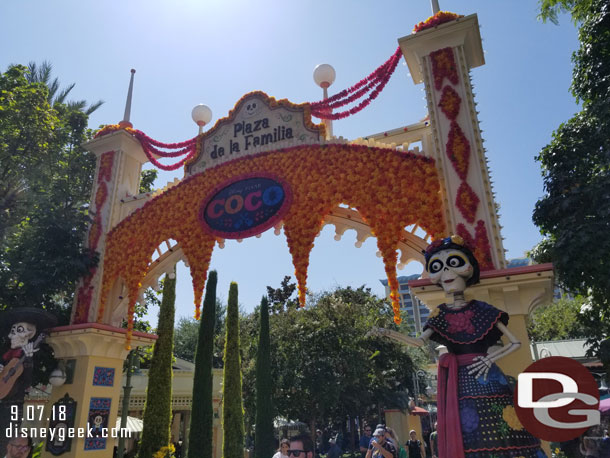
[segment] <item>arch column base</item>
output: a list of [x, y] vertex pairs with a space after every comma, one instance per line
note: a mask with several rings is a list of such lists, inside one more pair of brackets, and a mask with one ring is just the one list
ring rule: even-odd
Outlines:
[[[125, 338], [126, 330], [97, 323], [85, 323], [54, 328], [46, 341], [54, 350], [56, 358], [64, 362], [70, 369], [66, 383], [58, 387], [54, 387], [45, 411], [46, 418], [52, 418], [52, 405], [66, 395], [76, 401], [73, 424], [68, 427], [83, 428], [85, 437], [76, 437], [72, 439], [70, 450], [60, 456], [67, 458], [105, 458], [111, 456], [115, 442], [110, 431], [116, 424], [124, 362], [128, 352], [125, 348]], [[93, 410], [104, 413], [109, 434], [104, 443], [87, 438], [89, 414]], [[131, 343], [132, 347], [152, 345], [157, 338], [156, 335], [134, 332]], [[55, 456], [46, 450], [48, 438], [42, 452], [42, 458], [50, 458]]]

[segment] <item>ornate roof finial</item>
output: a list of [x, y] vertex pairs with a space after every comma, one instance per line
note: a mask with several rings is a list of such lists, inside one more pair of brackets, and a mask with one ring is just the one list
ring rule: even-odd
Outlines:
[[135, 69], [131, 69], [131, 74], [129, 87], [128, 91], [123, 120], [118, 124], [122, 127], [133, 127], [130, 121], [130, 117], [132, 97], [133, 89], [134, 75], [136, 71]]
[[431, 0], [432, 11], [433, 15], [439, 12], [440, 10], [440, 8], [438, 0]]

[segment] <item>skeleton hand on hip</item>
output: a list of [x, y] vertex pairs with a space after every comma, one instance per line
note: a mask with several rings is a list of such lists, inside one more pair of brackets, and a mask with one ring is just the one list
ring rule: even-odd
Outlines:
[[490, 369], [494, 362], [487, 356], [478, 356], [472, 359], [477, 362], [475, 362], [467, 367], [469, 371], [468, 372], [470, 376], [474, 374], [474, 378], [479, 378], [480, 376], [484, 376], [484, 380], [487, 380], [488, 373]]

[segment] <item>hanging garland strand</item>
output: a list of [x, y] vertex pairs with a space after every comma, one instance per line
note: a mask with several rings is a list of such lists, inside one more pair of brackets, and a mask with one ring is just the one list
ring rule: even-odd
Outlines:
[[[394, 71], [402, 55], [400, 48], [399, 46], [395, 53], [383, 64], [367, 77], [363, 79], [353, 86], [334, 95], [324, 100], [316, 102], [310, 104], [312, 115], [322, 119], [331, 119], [335, 120], [344, 118], [360, 111], [370, 104], [384, 88]], [[370, 92], [369, 96], [351, 109], [336, 113], [332, 113], [332, 109], [338, 108], [349, 104], [363, 97]]]
[[[128, 127], [124, 127], [120, 125], [109, 125], [100, 130], [95, 136], [96, 138], [119, 130], [124, 130], [139, 141], [145, 154], [152, 164], [162, 170], [169, 171], [175, 170], [183, 166], [185, 162], [194, 156], [197, 152], [197, 137], [178, 143], [164, 143], [153, 139], [141, 131]], [[174, 164], [168, 165], [163, 164], [157, 160], [157, 157], [168, 158], [173, 158], [185, 155], [181, 160]], [[177, 150], [175, 151], [164, 151], [159, 148], [167, 150]]]
[[[178, 169], [187, 161], [195, 155], [197, 151], [197, 136], [191, 139], [180, 143], [163, 143], [155, 140], [138, 130], [133, 130], [132, 134], [136, 137], [141, 144], [144, 152], [153, 165], [162, 170], [171, 171]], [[178, 163], [167, 165], [160, 163], [155, 156], [171, 158], [185, 155]], [[162, 151], [158, 147], [166, 149], [175, 149], [180, 148], [176, 151], [170, 152]]]

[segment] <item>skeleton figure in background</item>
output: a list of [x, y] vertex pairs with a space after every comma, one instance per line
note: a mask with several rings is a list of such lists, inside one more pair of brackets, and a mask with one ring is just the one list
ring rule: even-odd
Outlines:
[[[10, 342], [10, 349], [1, 354], [0, 363], [0, 432], [0, 456], [4, 456], [8, 439], [4, 437], [6, 428], [16, 428], [21, 424], [23, 405], [26, 392], [32, 384], [34, 363], [33, 358], [38, 349], [37, 345], [43, 336], [39, 336], [35, 344], [34, 339], [39, 331], [54, 326], [56, 322], [56, 318], [42, 310], [24, 307], [7, 311], [0, 313], [0, 328], [3, 335], [7, 337]], [[18, 412], [17, 419], [15, 419], [15, 405]]]
[[[432, 312], [419, 339], [381, 329], [373, 330], [373, 334], [386, 335], [408, 345], [421, 347], [430, 339], [447, 347], [448, 353], [441, 355], [438, 368], [438, 458], [492, 457], [505, 458], [513, 457], [538, 458], [547, 456], [540, 450], [539, 441], [524, 430], [517, 417], [512, 402], [513, 394], [506, 377], [494, 362], [520, 348], [521, 343], [507, 328], [509, 318], [506, 313], [482, 301], [464, 301], [464, 289], [479, 282], [479, 265], [472, 252], [460, 236], [452, 236], [432, 243], [425, 251], [426, 269], [432, 282], [442, 287], [451, 301], [441, 305]], [[509, 341], [488, 354], [488, 349], [495, 344], [503, 334]]]
[[[3, 354], [3, 362], [10, 362], [11, 359], [20, 357], [24, 354], [26, 358], [31, 358], [38, 349], [34, 347], [34, 343], [30, 341], [36, 334], [36, 327], [34, 324], [25, 322], [19, 322], [12, 325], [11, 329], [8, 335], [12, 349]], [[4, 368], [4, 364], [0, 364], [0, 371]]]

